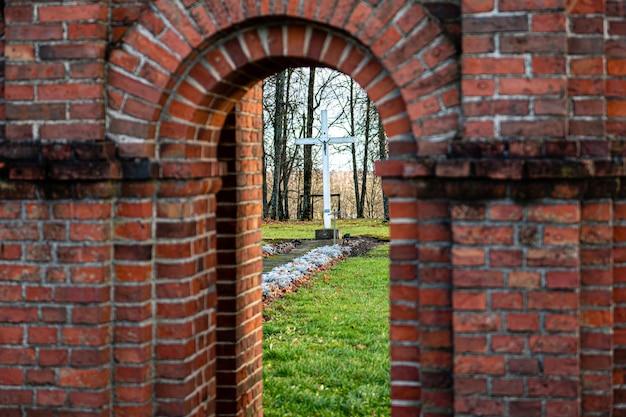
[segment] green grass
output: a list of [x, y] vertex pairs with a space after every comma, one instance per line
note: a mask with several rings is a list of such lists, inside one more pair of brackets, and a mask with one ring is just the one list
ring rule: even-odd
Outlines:
[[[319, 220], [306, 222], [295, 221], [281, 222], [264, 222], [262, 226], [262, 234], [264, 240], [284, 239], [312, 239], [315, 235], [315, 230], [323, 228], [323, 220]], [[336, 225], [342, 234], [348, 233], [354, 236], [368, 236], [386, 240], [389, 240], [389, 224], [380, 220], [370, 219], [338, 219]]]
[[378, 416], [390, 416], [390, 386], [388, 289], [389, 285], [389, 245], [385, 243], [362, 257], [349, 258], [335, 265], [332, 270], [319, 274], [308, 286], [300, 288], [298, 292], [274, 301], [263, 313], [270, 319], [264, 324], [263, 360], [264, 364], [264, 416], [269, 417], [297, 416], [301, 417]]

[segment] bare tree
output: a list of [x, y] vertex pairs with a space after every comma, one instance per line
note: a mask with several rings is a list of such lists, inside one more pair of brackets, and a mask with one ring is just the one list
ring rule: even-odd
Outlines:
[[[387, 159], [387, 142], [386, 137], [383, 126], [382, 120], [379, 116], [378, 121], [378, 155], [380, 160], [384, 160]], [[382, 193], [383, 207], [383, 218], [385, 221], [389, 221], [389, 201], [383, 189]], [[382, 181], [381, 183], [381, 191], [382, 189]]]
[[367, 191], [367, 182], [369, 169], [368, 168], [369, 162], [368, 156], [370, 131], [371, 113], [371, 101], [367, 99], [366, 104], [365, 121], [364, 138], [364, 142], [362, 163], [361, 176], [362, 174], [361, 183], [360, 199], [357, 200], [357, 218], [363, 218], [364, 216], [365, 196]]
[[[347, 188], [342, 188], [342, 206], [346, 212], [349, 206], [359, 218], [383, 211], [369, 207], [380, 194], [372, 191], [372, 159], [379, 156], [376, 128], [379, 124], [377, 112], [366, 96], [365, 92], [357, 87], [355, 82], [345, 75], [331, 70], [309, 67], [288, 70], [268, 78], [264, 84], [264, 165], [267, 178], [264, 184], [264, 202], [268, 202], [263, 214], [276, 219], [287, 219], [294, 215], [293, 207], [298, 206], [294, 216], [303, 219], [310, 218], [312, 211], [310, 195], [315, 192], [320, 192], [321, 185], [316, 182], [319, 172], [321, 147], [305, 146], [302, 153], [294, 142], [297, 137], [317, 137], [319, 127], [315, 122], [318, 108], [322, 107], [329, 110], [329, 129], [337, 131], [357, 138], [355, 145], [335, 145], [333, 155], [348, 151], [351, 157], [351, 164], [344, 153], [344, 165], [338, 170], [347, 170]], [[336, 189], [339, 185], [333, 181], [332, 186]]]
[[266, 157], [265, 146], [263, 146], [262, 171], [262, 182], [263, 180], [262, 189], [262, 204], [263, 218], [269, 217], [269, 207], [267, 199], [268, 190], [267, 187], [267, 168]]
[[[304, 161], [303, 174], [303, 194], [302, 207], [300, 215], [300, 220], [310, 220], [311, 218], [310, 195], [311, 197], [312, 177], [313, 162], [312, 155], [312, 145], [303, 145], [303, 152]], [[306, 137], [312, 137], [313, 133], [314, 107], [315, 79], [316, 68], [312, 65], [309, 69], [309, 79], [307, 91], [307, 98], [306, 129]]]
[[[362, 209], [359, 213], [360, 190], [358, 184], [358, 170], [357, 165], [356, 144], [352, 142], [351, 146], [352, 166], [353, 182], [354, 192], [357, 211], [357, 217], [362, 217]], [[354, 97], [354, 80], [350, 78], [349, 103], [348, 101], [349, 115], [349, 121], [350, 125], [349, 136], [356, 136], [355, 127], [355, 107], [356, 105]]]
[[280, 190], [280, 173], [282, 149], [283, 130], [282, 126], [283, 120], [282, 114], [284, 105], [283, 102], [286, 71], [282, 71], [275, 79], [275, 100], [274, 119], [275, 123], [274, 132], [274, 140], [273, 144], [274, 150], [274, 162], [273, 179], [272, 194], [270, 206], [270, 217], [277, 220], [281, 211], [279, 207], [281, 203], [279, 194]]

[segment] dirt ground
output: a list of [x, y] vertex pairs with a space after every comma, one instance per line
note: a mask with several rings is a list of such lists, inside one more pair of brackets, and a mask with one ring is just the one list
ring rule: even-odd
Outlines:
[[350, 257], [361, 256], [365, 254], [376, 247], [385, 242], [379, 239], [365, 236], [356, 236], [344, 240], [341, 244], [350, 246], [351, 250]]

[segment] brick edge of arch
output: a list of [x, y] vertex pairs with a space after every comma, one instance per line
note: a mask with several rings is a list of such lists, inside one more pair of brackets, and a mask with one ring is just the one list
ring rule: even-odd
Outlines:
[[[187, 9], [178, 8], [176, 2], [159, 1], [152, 3], [136, 24], [128, 30], [118, 47], [111, 52], [108, 74], [108, 109], [110, 138], [115, 142], [124, 157], [154, 158], [158, 153], [158, 141], [207, 140], [207, 131], [219, 130], [227, 112], [254, 82], [295, 64], [327, 66], [348, 74], [364, 88], [379, 110], [390, 141], [390, 158], [410, 158], [416, 155], [445, 154], [449, 140], [458, 136], [461, 116], [460, 105], [459, 71], [456, 48], [447, 38], [440, 26], [419, 5], [391, 6], [383, 2], [374, 8], [363, 2], [340, 1], [332, 14], [321, 3], [296, 10], [291, 3], [284, 7], [285, 19], [277, 20], [275, 13], [282, 10], [263, 10], [262, 6], [244, 5], [223, 10], [213, 3], [197, 3]], [[255, 75], [245, 73], [252, 68]]]

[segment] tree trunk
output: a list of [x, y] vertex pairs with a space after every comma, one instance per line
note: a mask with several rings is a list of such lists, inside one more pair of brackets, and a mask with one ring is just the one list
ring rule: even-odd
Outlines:
[[363, 218], [364, 216], [365, 199], [367, 188], [368, 162], [369, 154], [368, 156], [369, 140], [370, 131], [371, 115], [371, 102], [368, 98], [366, 108], [365, 133], [363, 160], [361, 184], [360, 201], [357, 202], [357, 218]]
[[[357, 218], [362, 218], [362, 207], [359, 207], [360, 198], [360, 194], [358, 180], [357, 158], [356, 155], [356, 147], [353, 142], [351, 145], [352, 166], [353, 176], [353, 181], [355, 197], [355, 202], [357, 213]], [[350, 78], [350, 100], [349, 104], [350, 120], [350, 136], [355, 136], [355, 114], [354, 91], [354, 80]]]
[[[288, 125], [287, 121], [288, 111], [288, 106], [286, 103], [284, 109], [282, 116], [283, 118], [282, 128], [283, 127], [281, 135], [282, 140], [281, 157], [281, 180], [283, 185], [281, 194], [280, 215], [280, 220], [289, 220], [289, 215], [288, 192], [290, 184], [289, 183], [291, 172], [290, 165], [293, 161], [293, 157], [290, 162], [287, 157], [287, 147]], [[287, 76], [285, 92], [286, 101], [288, 101], [290, 92], [293, 69], [287, 69]]]
[[274, 150], [274, 161], [272, 195], [270, 207], [270, 217], [275, 220], [279, 219], [280, 193], [280, 174], [282, 162], [281, 160], [282, 146], [282, 140], [281, 140], [283, 131], [282, 124], [283, 120], [282, 116], [283, 106], [283, 99], [285, 79], [285, 72], [283, 71], [276, 76], [275, 107], [275, 113], [274, 140], [273, 144]]
[[[379, 117], [378, 129], [379, 159], [383, 160], [387, 159], [387, 148], [386, 137], [382, 121], [382, 118]], [[382, 190], [383, 206], [384, 220], [387, 221], [389, 220], [389, 202], [388, 198]], [[382, 180], [381, 182], [381, 188], [382, 186]]]
[[[300, 220], [311, 220], [311, 214], [310, 199], [312, 184], [312, 169], [313, 165], [312, 156], [312, 145], [304, 145], [303, 148], [304, 166], [303, 171], [303, 194], [302, 209], [300, 215]], [[307, 99], [306, 133], [306, 137], [311, 138], [313, 134], [314, 106], [315, 67], [311, 66], [309, 69], [309, 77]]]

